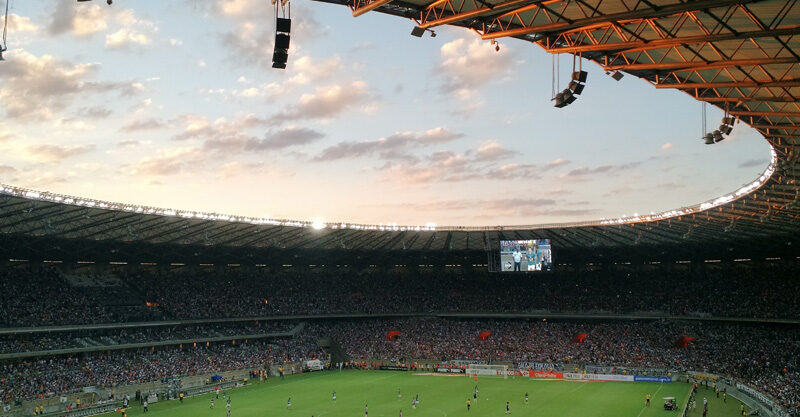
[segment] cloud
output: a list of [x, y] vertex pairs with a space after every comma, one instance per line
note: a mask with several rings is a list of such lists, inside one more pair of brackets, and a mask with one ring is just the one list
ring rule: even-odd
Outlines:
[[543, 168], [545, 170], [549, 170], [553, 169], [570, 164], [572, 162], [563, 158], [558, 158], [546, 164]]
[[383, 159], [407, 158], [406, 151], [413, 146], [426, 146], [444, 143], [463, 137], [462, 134], [452, 132], [445, 128], [439, 127], [422, 132], [408, 132], [396, 133], [387, 137], [367, 141], [355, 142], [341, 142], [326, 148], [318, 155], [312, 159], [316, 161], [328, 161], [369, 156], [379, 156]]
[[488, 161], [494, 161], [508, 158], [514, 154], [514, 152], [505, 148], [500, 144], [493, 141], [482, 144], [476, 151], [474, 159], [481, 162]]
[[38, 31], [39, 27], [32, 22], [30, 18], [12, 13], [8, 14], [8, 31], [12, 33], [27, 32], [33, 32]]
[[127, 132], [131, 132], [147, 130], [155, 130], [164, 128], [168, 127], [167, 122], [154, 118], [144, 119], [134, 120], [127, 123], [120, 128], [120, 131]]
[[95, 145], [71, 146], [66, 146], [47, 144], [43, 144], [41, 145], [32, 145], [25, 147], [23, 152], [27, 158], [36, 162], [46, 163], [57, 162], [69, 158], [91, 152], [95, 149]]
[[757, 159], [750, 159], [743, 162], [738, 165], [739, 168], [762, 167], [767, 166], [768, 162], [766, 159], [759, 158], [755, 158]]
[[135, 140], [125, 140], [117, 143], [117, 146], [120, 147], [125, 147], [136, 146], [140, 144], [140, 142]]
[[211, 129], [207, 130], [208, 134], [203, 146], [204, 149], [232, 153], [250, 151], [256, 151], [277, 150], [297, 146], [306, 145], [317, 141], [324, 137], [324, 134], [313, 129], [289, 127], [276, 131], [269, 132], [262, 138], [244, 134], [237, 131], [228, 131], [227, 127], [219, 130]]
[[575, 169], [566, 174], [567, 176], [572, 177], [580, 177], [589, 175], [604, 174], [615, 174], [619, 172], [629, 170], [635, 168], [641, 164], [638, 162], [632, 162], [632, 163], [617, 165], [605, 165], [593, 168], [581, 168]]
[[203, 162], [202, 158], [202, 154], [197, 148], [177, 148], [171, 149], [159, 150], [157, 155], [144, 158], [137, 162], [132, 164], [127, 164], [122, 167], [122, 174], [135, 177], [154, 177], [178, 175], [189, 172], [195, 172], [198, 166]]
[[498, 52], [487, 42], [477, 39], [459, 38], [443, 45], [440, 49], [441, 61], [438, 73], [443, 76], [442, 91], [466, 99], [471, 99], [475, 89], [479, 89], [488, 84], [513, 74], [516, 67], [513, 50], [505, 46]]
[[17, 172], [17, 169], [13, 167], [8, 165], [4, 165], [0, 164], [0, 175], [9, 175], [13, 174]]
[[366, 84], [360, 81], [356, 81], [349, 84], [318, 87], [314, 94], [305, 94], [300, 97], [297, 104], [289, 106], [287, 110], [271, 116], [270, 121], [278, 125], [289, 121], [315, 119], [326, 119], [334, 117], [360, 103], [366, 101], [369, 97]]
[[94, 106], [92, 107], [85, 107], [81, 108], [76, 112], [78, 117], [83, 117], [93, 119], [103, 119], [107, 118], [113, 114], [113, 112], [111, 109], [101, 106]]
[[51, 19], [47, 29], [48, 33], [54, 36], [69, 33], [79, 37], [87, 37], [95, 33], [105, 30], [109, 26], [107, 21], [109, 13], [102, 7], [96, 4], [79, 3], [59, 0], [51, 15]]
[[521, 178], [526, 179], [540, 179], [539, 170], [535, 165], [525, 164], [505, 164], [498, 168], [487, 171], [484, 176], [488, 179], [495, 179], [497, 180], [502, 179], [506, 180], [511, 179], [517, 179]]
[[267, 133], [263, 139], [249, 140], [244, 148], [247, 150], [254, 150], [258, 151], [262, 150], [281, 149], [293, 146], [304, 145], [315, 142], [324, 137], [324, 134], [315, 130], [306, 128], [300, 128], [288, 127], [275, 132]]
[[0, 104], [8, 118], [26, 121], [38, 121], [50, 119], [53, 115], [69, 106], [78, 95], [93, 93], [117, 92], [122, 96], [131, 96], [144, 88], [140, 83], [108, 82], [97, 81], [92, 78], [98, 68], [92, 64], [73, 64], [69, 62], [60, 61], [49, 55], [36, 56], [24, 50], [18, 49], [10, 52], [12, 58], [0, 65], [0, 78], [4, 81], [0, 86]]

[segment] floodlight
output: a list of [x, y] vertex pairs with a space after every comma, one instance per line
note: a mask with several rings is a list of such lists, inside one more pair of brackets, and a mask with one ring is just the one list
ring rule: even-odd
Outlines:
[[624, 74], [623, 73], [619, 71], [616, 71], [610, 75], [616, 81], [620, 81], [624, 76]]
[[730, 135], [732, 131], [733, 127], [728, 125], [720, 125], [719, 130], [720, 131], [724, 134], [726, 135]]
[[735, 118], [728, 116], [727, 116], [722, 119], [722, 123], [726, 125], [733, 125], [735, 121]]
[[714, 138], [715, 142], [719, 142], [723, 140], [724, 138], [722, 134], [719, 130], [715, 130], [712, 134]]
[[709, 133], [704, 136], [704, 143], [708, 145], [710, 144], [714, 144], [714, 136], [710, 133]]

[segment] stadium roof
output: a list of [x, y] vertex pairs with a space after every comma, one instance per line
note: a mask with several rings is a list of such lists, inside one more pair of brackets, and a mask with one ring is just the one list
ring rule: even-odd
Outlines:
[[318, 0], [350, 7], [355, 15], [379, 12], [412, 19], [412, 24], [427, 30], [443, 24], [469, 28], [484, 40], [511, 37], [536, 44], [552, 53], [579, 54], [609, 71], [620, 71], [639, 77], [659, 89], [679, 89], [699, 101], [711, 103], [762, 133], [773, 148], [773, 160], [759, 179], [729, 194], [694, 206], [649, 215], [566, 224], [478, 227], [406, 227], [394, 225], [314, 224], [300, 221], [259, 219], [142, 207], [62, 196], [5, 186], [0, 189], [0, 233], [18, 236], [44, 236], [82, 240], [234, 247], [379, 251], [488, 251], [498, 239], [551, 238], [555, 247], [572, 249], [724, 243], [745, 239], [755, 241], [794, 239], [800, 230], [800, 191], [798, 187], [800, 130], [800, 9], [797, 0], [701, 0], [683, 1], [613, 0], [462, 0], [412, 1]]

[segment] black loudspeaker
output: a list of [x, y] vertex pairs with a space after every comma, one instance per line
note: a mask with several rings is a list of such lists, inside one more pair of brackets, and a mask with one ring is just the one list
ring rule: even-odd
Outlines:
[[276, 50], [273, 55], [273, 63], [280, 63], [285, 65], [288, 59], [288, 53], [285, 51], [280, 50]]
[[289, 35], [281, 33], [280, 33], [276, 35], [275, 48], [277, 50], [288, 50], [289, 48], [290, 43], [290, 39]]
[[291, 19], [283, 18], [277, 18], [276, 27], [276, 32], [290, 33], [291, 31]]
[[291, 19], [277, 17], [276, 20], [276, 34], [273, 57], [273, 68], [281, 69], [285, 69], [288, 58], [288, 51], [290, 44]]
[[582, 83], [586, 82], [587, 77], [588, 73], [585, 71], [577, 71], [572, 73], [572, 80], [578, 81]]
[[579, 95], [581, 94], [585, 86], [585, 85], [579, 83], [575, 81], [571, 81], [573, 82], [570, 82], [569, 87], [573, 92], [574, 94]]
[[416, 26], [412, 29], [411, 35], [417, 37], [422, 37], [426, 30], [420, 27]]

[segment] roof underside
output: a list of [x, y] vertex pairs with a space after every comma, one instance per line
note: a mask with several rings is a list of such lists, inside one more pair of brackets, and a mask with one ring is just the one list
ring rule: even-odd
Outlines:
[[577, 249], [584, 248], [717, 243], [745, 239], [753, 241], [796, 237], [800, 228], [800, 192], [797, 185], [800, 125], [800, 7], [797, 0], [704, 0], [682, 1], [656, 0], [439, 0], [432, 2], [421, 0], [317, 0], [349, 6], [355, 16], [370, 12], [380, 12], [412, 19], [411, 25], [429, 28], [447, 24], [470, 28], [485, 40], [512, 37], [537, 44], [551, 53], [579, 54], [609, 71], [623, 71], [651, 83], [656, 88], [680, 89], [697, 100], [712, 103], [762, 133], [778, 155], [774, 172], [759, 189], [749, 192], [728, 203], [703, 211], [667, 219], [609, 225], [579, 224], [538, 227], [449, 228], [435, 231], [324, 229], [193, 219], [76, 206], [0, 194], [0, 233], [74, 239], [208, 246], [298, 249], [439, 251], [489, 250], [498, 239], [552, 238], [556, 247]]

